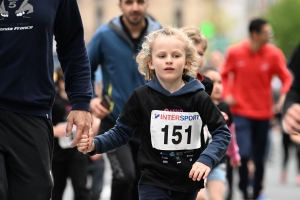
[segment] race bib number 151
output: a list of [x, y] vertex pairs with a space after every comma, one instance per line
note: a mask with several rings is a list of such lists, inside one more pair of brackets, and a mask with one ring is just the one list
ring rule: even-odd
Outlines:
[[200, 115], [196, 112], [171, 112], [165, 111], [153, 110], [151, 113], [151, 125], [150, 123], [151, 140], [153, 148], [161, 150], [185, 150], [196, 149], [201, 147], [201, 140], [200, 136], [201, 132], [202, 122]]

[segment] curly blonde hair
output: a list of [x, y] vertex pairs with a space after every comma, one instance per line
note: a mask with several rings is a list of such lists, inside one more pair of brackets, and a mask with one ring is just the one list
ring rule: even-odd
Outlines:
[[152, 32], [148, 35], [145, 38], [144, 42], [143, 42], [141, 51], [137, 54], [136, 60], [138, 64], [138, 69], [140, 73], [144, 76], [145, 80], [150, 80], [154, 79], [155, 75], [155, 71], [150, 69], [149, 68], [148, 63], [152, 58], [152, 51], [153, 45], [156, 39], [157, 38], [161, 36], [173, 36], [183, 42], [186, 55], [186, 61], [191, 63], [189, 68], [184, 70], [183, 73], [183, 77], [188, 75], [194, 77], [196, 77], [197, 73], [199, 56], [196, 51], [193, 42], [183, 30], [169, 26]]
[[201, 44], [204, 50], [204, 52], [207, 48], [207, 40], [206, 38], [197, 27], [193, 26], [186, 26], [181, 28], [193, 41], [195, 45]]

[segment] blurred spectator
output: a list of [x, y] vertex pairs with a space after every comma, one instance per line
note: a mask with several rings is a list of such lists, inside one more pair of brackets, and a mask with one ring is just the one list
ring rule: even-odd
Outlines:
[[207, 40], [206, 38], [197, 27], [191, 26], [184, 26], [186, 27], [182, 27], [182, 30], [191, 38], [195, 45], [196, 50], [200, 58], [198, 67], [197, 78], [205, 87], [205, 92], [209, 95], [211, 94], [213, 87], [213, 83], [208, 77], [204, 76], [200, 73], [201, 68], [203, 67], [204, 61], [204, 55], [207, 48]]
[[289, 69], [291, 70], [294, 76], [293, 84], [292, 84], [291, 88], [288, 93], [285, 100], [283, 110], [283, 121], [282, 123], [284, 132], [289, 133], [290, 135], [291, 140], [297, 144], [297, 148], [298, 164], [298, 174], [296, 180], [299, 185], [300, 185], [300, 67], [299, 69], [300, 61], [300, 45], [298, 45], [295, 50], [288, 64]]
[[63, 195], [67, 182], [67, 178], [71, 178], [74, 194], [74, 200], [86, 200], [90, 199], [89, 191], [86, 186], [87, 180], [87, 167], [88, 155], [78, 152], [76, 148], [71, 148], [71, 143], [75, 135], [76, 128], [74, 127], [72, 135], [69, 137], [65, 137], [66, 124], [67, 117], [71, 109], [71, 106], [67, 98], [67, 95], [65, 91], [65, 84], [63, 74], [61, 68], [57, 68], [56, 73], [56, 79], [55, 83], [57, 91], [52, 111], [52, 116], [54, 135], [54, 147], [52, 165], [52, 171], [54, 182], [54, 186], [52, 192], [52, 200], [62, 200]]
[[[91, 184], [90, 188], [91, 192], [91, 200], [99, 200], [103, 187], [103, 178], [105, 167], [104, 159], [103, 158], [102, 154], [98, 154], [93, 156], [89, 156], [88, 173], [90, 175], [91, 179]], [[103, 80], [103, 76], [100, 68], [98, 67], [95, 73], [94, 90], [96, 96], [100, 97], [102, 96], [102, 92], [103, 84], [102, 85]], [[99, 127], [101, 122], [101, 120], [92, 114], [93, 120], [93, 133], [97, 136], [99, 131]]]
[[[204, 74], [200, 73], [203, 66], [204, 56], [205, 52], [207, 48], [207, 41], [205, 37], [197, 27], [191, 26], [186, 26], [181, 29], [192, 39], [192, 40], [195, 45], [196, 50], [200, 57], [198, 68], [197, 78], [205, 87], [205, 92], [210, 96], [214, 87], [214, 83], [213, 83], [211, 79]], [[211, 173], [209, 173], [213, 175], [209, 175], [210, 183], [209, 195], [211, 199], [215, 199], [220, 197], [224, 195], [224, 189], [222, 186], [226, 187], [224, 184], [226, 177], [225, 167], [223, 170], [222, 166], [218, 164], [218, 167], [212, 169]], [[235, 135], [231, 137], [235, 139], [231, 141], [229, 154], [234, 158], [231, 160], [233, 164], [235, 160], [239, 160], [239, 155], [237, 156], [235, 155], [238, 154], [238, 149], [236, 144]], [[197, 200], [202, 200], [206, 199], [206, 187], [200, 190], [197, 196]], [[221, 109], [224, 108], [224, 102], [220, 103], [222, 104], [216, 103], [220, 106], [219, 109], [224, 112], [228, 111], [226, 115], [231, 116], [229, 113], [229, 109], [228, 107], [225, 106], [226, 109]], [[216, 94], [210, 97], [215, 99], [219, 103], [218, 95], [220, 96], [221, 92], [219, 91], [220, 94]], [[229, 117], [228, 121], [232, 122], [232, 117]], [[221, 165], [226, 159], [222, 159], [223, 162], [220, 162]], [[216, 90], [220, 89], [215, 89], [215, 93], [218, 93]], [[215, 69], [213, 68], [206, 68], [209, 69]], [[206, 131], [207, 127], [203, 130]], [[233, 147], [234, 143], [236, 145]], [[214, 188], [217, 189], [218, 190], [214, 190]], [[213, 184], [216, 182], [216, 185]], [[211, 136], [209, 139], [211, 140]], [[221, 182], [221, 184], [218, 183]]]
[[[271, 80], [274, 75], [278, 76], [282, 82], [281, 94], [276, 105], [277, 110], [281, 110], [286, 93], [289, 89], [292, 81], [292, 77], [287, 68], [284, 56], [281, 50], [268, 43], [273, 34], [271, 25], [262, 19], [255, 19], [250, 22], [249, 29], [250, 38], [240, 44], [228, 48], [227, 54], [222, 72], [224, 91], [224, 99], [230, 106], [233, 114], [236, 127], [236, 132], [237, 142], [240, 149], [241, 161], [242, 165], [239, 169], [239, 187], [243, 194], [243, 199], [250, 199], [247, 189], [248, 183], [248, 172], [247, 163], [251, 157], [253, 158], [255, 169], [253, 195], [252, 199], [257, 199], [263, 188], [262, 182], [264, 174], [264, 169], [266, 146], [268, 141], [269, 121], [273, 115], [272, 104], [272, 99]], [[233, 76], [228, 77], [232, 72]]]
[[209, 55], [209, 61], [208, 59], [209, 66], [213, 67], [220, 71], [222, 66], [223, 66], [224, 62], [224, 55], [221, 51], [217, 50], [212, 51]]
[[284, 106], [283, 112], [284, 116], [283, 121], [284, 129], [287, 133], [292, 134], [300, 134], [300, 66], [299, 68], [300, 62], [300, 45], [298, 45], [294, 52], [294, 53], [291, 58], [288, 65], [294, 76], [294, 78], [292, 86], [285, 101]]
[[[103, 186], [103, 178], [105, 166], [104, 160], [102, 154], [96, 154], [98, 155], [90, 156], [89, 155], [88, 170], [88, 175], [90, 175], [91, 181], [90, 190], [91, 196], [91, 200], [99, 200], [100, 197], [102, 192]], [[93, 119], [93, 133], [94, 133], [96, 137], [98, 134], [100, 123], [101, 120], [92, 115]]]
[[[233, 118], [228, 105], [223, 101], [221, 97], [223, 88], [222, 83], [222, 79], [218, 69], [211, 67], [206, 67], [201, 70], [201, 72], [203, 75], [208, 77], [213, 83], [213, 90], [210, 96], [212, 100], [222, 113], [228, 117], [227, 123], [231, 130], [232, 138], [226, 154], [229, 155], [223, 157], [221, 161], [213, 168], [208, 176], [206, 185], [207, 185], [209, 199], [213, 200], [223, 199], [225, 192], [226, 176], [228, 168], [236, 167], [240, 167], [240, 156], [238, 152], [238, 147], [236, 142], [236, 138], [234, 129]], [[211, 140], [211, 136], [206, 127], [205, 126], [204, 133], [206, 136], [206, 141], [208, 144]], [[232, 190], [232, 180], [229, 186], [229, 198], [231, 198]], [[197, 198], [197, 200], [201, 200], [205, 198], [200, 198], [200, 194]], [[201, 189], [200, 193], [204, 196], [203, 191], [206, 191]], [[229, 164], [227, 167], [227, 159], [230, 159]]]

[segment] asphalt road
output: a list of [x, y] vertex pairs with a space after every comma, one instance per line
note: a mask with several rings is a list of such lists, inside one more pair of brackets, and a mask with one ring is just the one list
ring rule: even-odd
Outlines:
[[[282, 145], [281, 140], [282, 136], [276, 132], [271, 132], [272, 140], [270, 154], [268, 161], [266, 165], [265, 182], [265, 188], [263, 193], [266, 198], [261, 200], [300, 200], [300, 185], [296, 184], [297, 169], [297, 165], [295, 148], [290, 148], [290, 158], [288, 162], [287, 173], [287, 180], [285, 184], [281, 183], [280, 180], [282, 153]], [[110, 200], [110, 186], [111, 172], [109, 169], [109, 163], [106, 159], [106, 168], [104, 180], [104, 187], [101, 196], [100, 200]], [[238, 175], [236, 170], [235, 172], [235, 184], [233, 200], [242, 200], [241, 195], [237, 187]], [[63, 200], [72, 200], [73, 194], [72, 189], [68, 181], [68, 186], [65, 191]]]

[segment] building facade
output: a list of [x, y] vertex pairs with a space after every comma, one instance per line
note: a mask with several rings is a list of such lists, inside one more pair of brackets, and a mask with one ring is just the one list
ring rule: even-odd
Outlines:
[[[179, 27], [187, 25], [199, 26], [204, 23], [208, 22], [214, 25], [214, 35], [221, 35], [227, 38], [232, 44], [239, 41], [247, 36], [247, 27], [250, 18], [261, 16], [268, 8], [268, 7], [280, 0], [200, 0], [149, 0], [150, 4], [148, 11], [150, 15], [164, 26], [169, 25], [177, 26]], [[104, 23], [106, 23], [112, 18], [122, 13], [120, 11], [118, 6], [119, 0], [78, 0], [79, 7], [81, 12], [83, 22], [85, 29], [85, 40], [87, 44], [90, 40], [97, 27]]]

